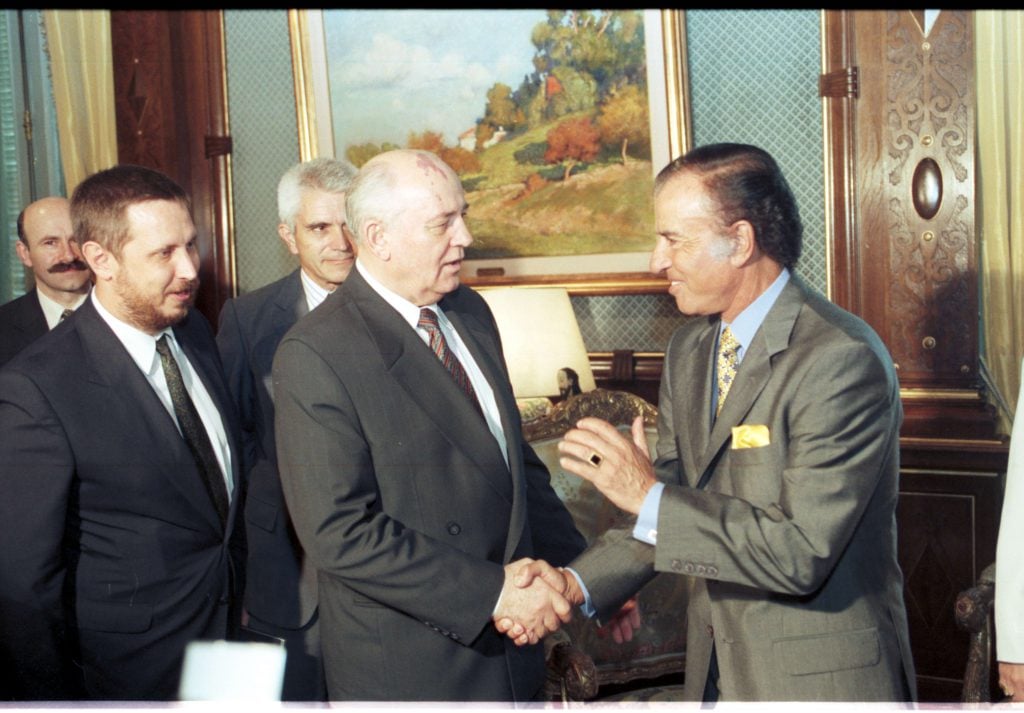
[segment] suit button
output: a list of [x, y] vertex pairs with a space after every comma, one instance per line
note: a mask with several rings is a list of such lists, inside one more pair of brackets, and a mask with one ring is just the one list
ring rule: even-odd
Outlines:
[[709, 625], [706, 627], [706, 631], [709, 638], [714, 638], [714, 631], [713, 626]]
[[683, 573], [688, 574], [694, 574], [696, 569], [693, 563], [686, 563], [682, 569]]
[[446, 526], [448, 533], [453, 536], [459, 535], [461, 532], [461, 527], [458, 523], [454, 522], [449, 522]]
[[707, 569], [707, 574], [712, 577], [718, 576], [718, 572], [717, 567], [713, 566], [708, 566]]
[[676, 571], [680, 571], [682, 568], [682, 562], [676, 558], [671, 561], [671, 566], [672, 570]]

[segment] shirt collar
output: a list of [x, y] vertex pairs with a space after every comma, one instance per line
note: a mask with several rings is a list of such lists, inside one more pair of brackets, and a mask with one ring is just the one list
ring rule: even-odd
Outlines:
[[[65, 308], [65, 306], [55, 301], [38, 288], [36, 288], [36, 295], [48, 325], [51, 329], [58, 324]], [[88, 296], [88, 293], [79, 296], [76, 303], [69, 308], [75, 310], [83, 303]]]
[[729, 324], [721, 322], [719, 334], [724, 327], [729, 327], [740, 346], [739, 353], [741, 358], [790, 278], [790, 271], [784, 267], [780, 274], [767, 289], [763, 292]]
[[[418, 325], [421, 308], [386, 287], [369, 272], [357, 257], [355, 264], [356, 268], [369, 286], [400, 314], [405, 321], [415, 329]], [[422, 306], [434, 311], [438, 314], [440, 323], [444, 326], [447, 322], [443, 312], [434, 304]]]
[[172, 329], [168, 327], [156, 335], [150, 335], [127, 323], [117, 318], [103, 306], [99, 299], [93, 294], [91, 299], [101, 318], [105, 321], [128, 352], [131, 358], [148, 377], [155, 374], [157, 369], [161, 368], [155, 345], [159, 337], [166, 334], [171, 345], [172, 352], [179, 353]]
[[301, 281], [308, 308], [311, 311], [322, 303], [331, 292], [327, 290], [317, 283], [307, 274], [305, 270], [300, 268]]

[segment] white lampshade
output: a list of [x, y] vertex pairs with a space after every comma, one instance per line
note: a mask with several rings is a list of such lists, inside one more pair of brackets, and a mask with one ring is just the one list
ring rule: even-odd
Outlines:
[[489, 304], [498, 326], [515, 396], [521, 398], [558, 396], [559, 392], [557, 376], [559, 370], [568, 366], [578, 374], [581, 391], [592, 391], [596, 387], [589, 359], [567, 291], [563, 288], [506, 287], [480, 290], [480, 294]]

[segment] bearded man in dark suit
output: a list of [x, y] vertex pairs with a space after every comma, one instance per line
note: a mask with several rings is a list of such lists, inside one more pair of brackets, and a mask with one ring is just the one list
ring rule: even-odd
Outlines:
[[90, 176], [75, 189], [71, 209], [75, 235], [96, 278], [96, 288], [74, 316], [31, 344], [0, 371], [0, 668], [11, 673], [15, 699], [168, 700], [176, 698], [185, 647], [195, 639], [224, 639], [234, 634], [234, 574], [244, 559], [232, 542], [240, 501], [238, 426], [210, 326], [192, 306], [198, 286], [199, 253], [188, 198], [178, 185], [159, 172], [136, 166], [118, 166]]

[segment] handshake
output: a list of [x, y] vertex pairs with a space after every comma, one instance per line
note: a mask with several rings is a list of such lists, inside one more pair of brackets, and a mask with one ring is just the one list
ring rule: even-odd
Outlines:
[[[536, 643], [571, 620], [573, 607], [584, 604], [585, 598], [579, 582], [573, 574], [563, 569], [556, 568], [544, 561], [524, 558], [505, 566], [505, 579], [495, 612], [492, 616], [496, 629], [510, 638], [519, 646]], [[629, 600], [599, 633], [611, 632], [616, 642], [629, 641], [640, 624], [639, 610], [635, 598]]]

